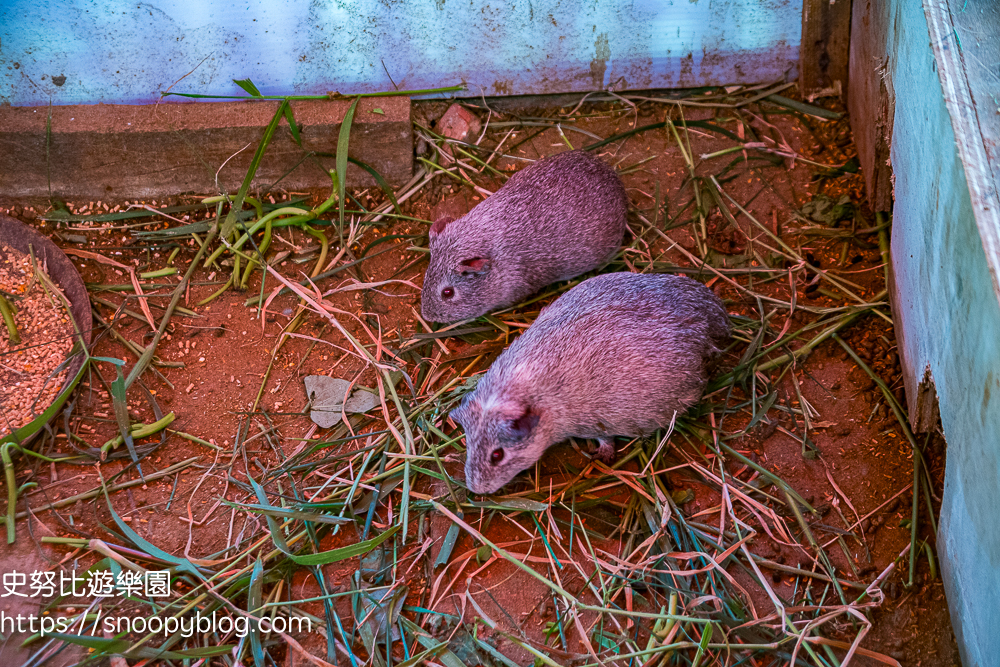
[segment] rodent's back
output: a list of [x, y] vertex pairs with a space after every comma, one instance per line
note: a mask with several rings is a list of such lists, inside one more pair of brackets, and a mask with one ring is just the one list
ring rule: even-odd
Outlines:
[[618, 273], [599, 276], [581, 283], [545, 309], [530, 328], [495, 362], [477, 390], [531, 394], [522, 398], [551, 412], [565, 432], [555, 433], [557, 440], [572, 436], [597, 438], [612, 435], [641, 435], [669, 422], [675, 410], [680, 413], [699, 399], [705, 383], [704, 361], [715, 355], [729, 333], [728, 317], [720, 300], [703, 284], [682, 276]]
[[591, 153], [577, 150], [558, 154], [539, 161], [513, 175], [504, 186], [458, 221], [457, 231], [468, 237], [493, 236], [495, 245], [512, 267], [530, 269], [536, 281], [545, 280], [544, 284], [568, 279], [597, 267], [610, 259], [619, 248], [624, 234], [628, 201], [623, 184], [612, 168]]
[[623, 184], [614, 170], [595, 156], [583, 151], [571, 151], [544, 158], [514, 174], [503, 187], [458, 220], [433, 225], [430, 231], [430, 259], [422, 290], [423, 316], [433, 321], [445, 322], [474, 317], [517, 303], [546, 285], [571, 278], [600, 267], [612, 259], [621, 244], [625, 232], [628, 201]]

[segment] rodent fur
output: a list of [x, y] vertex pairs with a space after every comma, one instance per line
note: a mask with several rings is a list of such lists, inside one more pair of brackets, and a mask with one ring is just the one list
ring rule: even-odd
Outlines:
[[603, 266], [614, 256], [621, 244], [626, 227], [627, 197], [623, 184], [613, 169], [588, 152], [575, 150], [546, 157], [514, 174], [499, 190], [456, 221], [445, 217], [434, 222], [429, 233], [430, 259], [422, 287], [421, 309], [424, 319], [436, 322], [451, 322], [479, 316], [516, 303], [548, 284], [574, 277]]
[[598, 440], [602, 444], [597, 454], [608, 461], [614, 453], [614, 436], [639, 436], [669, 425], [676, 412], [679, 416], [700, 399], [706, 380], [705, 363], [716, 355], [730, 333], [727, 313], [718, 297], [700, 282], [679, 275], [612, 273], [585, 280], [543, 310], [533, 324], [496, 361], [451, 416], [464, 427], [467, 447], [466, 484], [475, 493], [495, 493], [518, 473], [538, 461], [548, 447], [572, 437]]

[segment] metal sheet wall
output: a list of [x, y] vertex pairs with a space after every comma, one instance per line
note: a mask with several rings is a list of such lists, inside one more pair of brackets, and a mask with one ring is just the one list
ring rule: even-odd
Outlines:
[[502, 95], [558, 93], [607, 87], [636, 89], [766, 81], [796, 74], [801, 28], [802, 0], [434, 0], [254, 0], [237, 3], [220, 0], [0, 0], [0, 103], [18, 105], [155, 102], [163, 90], [242, 95], [231, 79], [250, 77], [265, 94], [359, 93], [398, 89], [424, 89], [466, 82], [471, 94]]

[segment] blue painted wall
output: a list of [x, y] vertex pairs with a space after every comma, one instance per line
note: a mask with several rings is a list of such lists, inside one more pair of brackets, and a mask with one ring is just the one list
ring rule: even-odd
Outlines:
[[[968, 189], [969, 168], [959, 157], [952, 121], [943, 93], [923, 7], [917, 1], [893, 0], [890, 5], [886, 71], [896, 95], [891, 149], [895, 199], [891, 254], [897, 289], [896, 329], [917, 384], [929, 367], [937, 392], [943, 429], [948, 443], [945, 485], [938, 540], [938, 550], [954, 627], [962, 650], [965, 667], [986, 667], [1000, 664], [1000, 521], [1000, 306]], [[976, 9], [975, 0], [965, 3]]]
[[796, 75], [803, 0], [314, 0], [153, 0], [145, 2], [114, 0], [0, 0], [0, 102], [19, 106], [91, 103], [149, 103], [189, 72], [173, 91], [242, 95], [231, 79], [250, 77], [265, 94], [307, 94], [371, 92], [394, 89], [389, 75], [400, 89], [420, 89], [467, 83], [471, 94], [501, 95], [586, 91], [608, 87], [637, 89], [766, 81]]

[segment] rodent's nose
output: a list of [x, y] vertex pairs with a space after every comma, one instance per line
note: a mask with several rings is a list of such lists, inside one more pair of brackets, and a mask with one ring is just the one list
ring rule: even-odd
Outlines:
[[421, 303], [421, 315], [423, 319], [429, 322], [434, 322], [437, 315], [434, 311], [433, 307], [429, 303], [429, 299], [425, 298], [422, 298]]
[[491, 492], [484, 484], [479, 474], [469, 466], [466, 464], [466, 486], [472, 493], [479, 494], [486, 494]]
[[483, 482], [483, 480], [477, 479], [469, 479], [467, 475], [467, 486], [471, 492], [480, 495], [487, 495], [495, 493], [499, 490], [500, 486], [494, 487]]
[[475, 476], [470, 476], [467, 471], [466, 478], [466, 485], [469, 490], [473, 493], [477, 494], [481, 494], [485, 493], [485, 492], [481, 483]]

